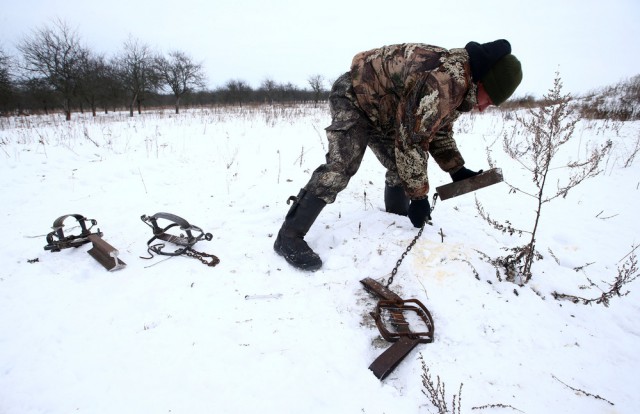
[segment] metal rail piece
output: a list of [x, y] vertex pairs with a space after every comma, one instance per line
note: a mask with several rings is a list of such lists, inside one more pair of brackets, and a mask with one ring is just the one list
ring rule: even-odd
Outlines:
[[498, 168], [494, 168], [477, 175], [460, 181], [454, 182], [437, 187], [436, 191], [442, 201], [451, 198], [471, 192], [503, 181], [502, 169]]
[[93, 246], [88, 252], [91, 256], [101, 264], [109, 271], [113, 271], [121, 269], [125, 267], [127, 264], [118, 258], [119, 251], [112, 246], [98, 235], [93, 234], [87, 237], [91, 242]]

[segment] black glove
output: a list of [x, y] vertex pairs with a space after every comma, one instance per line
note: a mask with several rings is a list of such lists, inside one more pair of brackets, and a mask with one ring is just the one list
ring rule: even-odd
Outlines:
[[431, 212], [429, 201], [428, 202], [428, 198], [423, 198], [425, 199], [412, 200], [409, 206], [408, 213], [409, 218], [414, 226], [418, 228], [422, 227], [425, 223], [427, 221], [431, 219], [430, 211]]
[[463, 167], [454, 173], [449, 174], [454, 182], [455, 182], [463, 180], [474, 176], [479, 174], [483, 172], [483, 170], [479, 170], [478, 172], [475, 172], [466, 168], [467, 167]]

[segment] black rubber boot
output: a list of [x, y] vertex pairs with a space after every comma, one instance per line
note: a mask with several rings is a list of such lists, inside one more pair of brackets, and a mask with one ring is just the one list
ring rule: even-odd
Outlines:
[[303, 188], [287, 214], [274, 244], [274, 250], [293, 266], [299, 269], [309, 271], [317, 271], [322, 265], [322, 261], [318, 255], [312, 250], [304, 240], [304, 237], [326, 204], [324, 201], [308, 193]]
[[384, 197], [386, 212], [400, 215], [407, 216], [410, 202], [409, 198], [406, 194], [402, 186], [398, 186], [392, 187], [385, 185]]

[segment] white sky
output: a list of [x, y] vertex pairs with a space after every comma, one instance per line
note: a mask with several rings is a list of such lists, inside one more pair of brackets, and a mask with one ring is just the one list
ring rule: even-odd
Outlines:
[[551, 87], [556, 70], [560, 70], [565, 92], [577, 94], [610, 84], [640, 73], [640, 0], [539, 0], [534, 2], [517, 0], [466, 0], [410, 1], [350, 0], [168, 0], [140, 1], [126, 0], [4, 0], [0, 10], [0, 44], [7, 53], [15, 54], [14, 45], [33, 30], [60, 18], [76, 29], [86, 45], [95, 51], [111, 56], [118, 52], [129, 34], [162, 53], [180, 49], [204, 64], [209, 87], [221, 86], [231, 79], [242, 79], [257, 88], [267, 76], [279, 83], [290, 82], [306, 88], [309, 76], [319, 74], [331, 81], [348, 69], [352, 58], [357, 52], [393, 43], [422, 42], [450, 48], [462, 47], [470, 40], [485, 42], [504, 37], [511, 42], [514, 54], [523, 62], [524, 80], [515, 94], [519, 96], [529, 93], [540, 96]]

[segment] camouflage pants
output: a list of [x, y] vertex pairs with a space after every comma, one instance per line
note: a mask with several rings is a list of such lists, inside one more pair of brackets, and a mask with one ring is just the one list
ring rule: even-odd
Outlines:
[[360, 165], [367, 147], [371, 149], [377, 158], [387, 170], [385, 177], [386, 184], [390, 186], [399, 186], [402, 182], [398, 174], [396, 165], [394, 136], [384, 134], [380, 129], [375, 127], [359, 107], [355, 104], [356, 100], [352, 90], [350, 74], [346, 73], [337, 79], [332, 88], [329, 98], [329, 102], [332, 119], [332, 124], [325, 129], [327, 134], [329, 148], [326, 157], [326, 163], [318, 167], [313, 173], [305, 188], [309, 192], [327, 203], [333, 203], [338, 193], [345, 189], [350, 179], [357, 171]]

